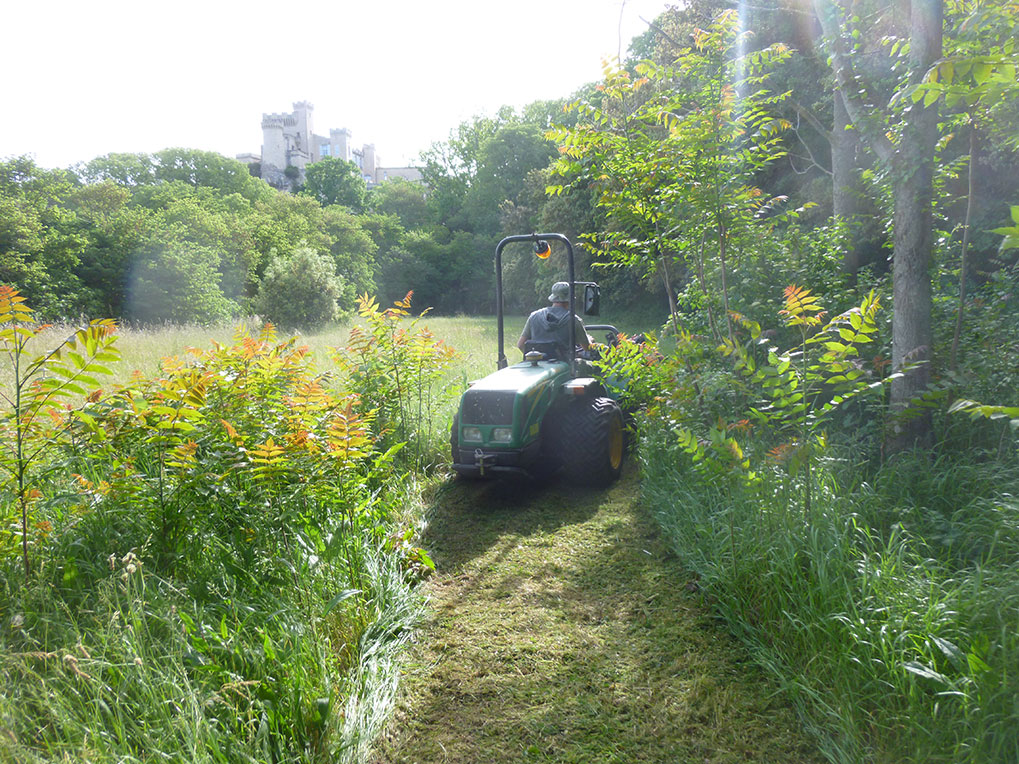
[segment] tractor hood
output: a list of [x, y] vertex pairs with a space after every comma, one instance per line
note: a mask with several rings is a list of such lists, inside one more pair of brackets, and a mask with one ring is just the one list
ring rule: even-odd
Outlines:
[[569, 376], [569, 365], [563, 362], [543, 362], [536, 363], [524, 362], [497, 371], [473, 383], [463, 395], [461, 407], [461, 423], [489, 425], [510, 425], [516, 422], [519, 434], [528, 439], [537, 436], [537, 428], [532, 428], [536, 417], [551, 402], [556, 385]]
[[553, 379], [569, 370], [568, 364], [561, 362], [541, 362], [535, 364], [527, 362], [522, 362], [497, 371], [471, 384], [469, 389], [473, 390], [525, 392], [534, 386]]

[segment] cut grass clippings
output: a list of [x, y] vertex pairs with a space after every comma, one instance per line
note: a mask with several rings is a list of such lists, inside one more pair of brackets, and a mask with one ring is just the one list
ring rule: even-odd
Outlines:
[[417, 639], [395, 715], [373, 761], [377, 764], [457, 762], [811, 762], [821, 758], [764, 676], [700, 605], [695, 583], [666, 549], [650, 516], [638, 503], [637, 476], [632, 469], [608, 491], [580, 491], [562, 482], [535, 489], [520, 482], [450, 483], [439, 491], [423, 543], [436, 560], [437, 574], [426, 586], [432, 617]]

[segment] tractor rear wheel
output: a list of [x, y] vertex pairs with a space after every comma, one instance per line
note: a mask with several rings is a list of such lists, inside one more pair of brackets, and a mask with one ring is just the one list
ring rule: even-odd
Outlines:
[[563, 448], [562, 455], [567, 476], [572, 482], [605, 486], [620, 476], [625, 452], [625, 435], [621, 410], [615, 401], [605, 396], [573, 402], [562, 412], [560, 426], [560, 442]]

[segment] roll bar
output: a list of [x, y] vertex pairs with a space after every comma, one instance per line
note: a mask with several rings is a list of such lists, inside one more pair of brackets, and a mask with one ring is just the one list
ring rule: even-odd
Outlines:
[[569, 311], [570, 361], [571, 375], [576, 375], [576, 336], [575, 327], [576, 323], [575, 302], [575, 271], [573, 246], [565, 235], [557, 233], [534, 233], [521, 235], [512, 235], [504, 238], [498, 243], [495, 253], [496, 297], [496, 306], [498, 330], [498, 346], [497, 369], [505, 368], [508, 364], [504, 351], [504, 315], [501, 256], [503, 248], [508, 244], [516, 242], [530, 242], [536, 244], [540, 241], [559, 241], [566, 245], [568, 265], [568, 278], [570, 290]]

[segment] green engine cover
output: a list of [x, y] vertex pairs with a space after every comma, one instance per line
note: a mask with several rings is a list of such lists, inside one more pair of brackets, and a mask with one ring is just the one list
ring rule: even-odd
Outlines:
[[539, 436], [542, 419], [552, 402], [559, 387], [569, 376], [570, 367], [567, 363], [542, 361], [537, 363], [522, 362], [497, 371], [472, 384], [461, 400], [459, 423], [461, 428], [460, 437], [463, 446], [474, 445], [483, 448], [496, 448], [519, 449], [534, 441]]

